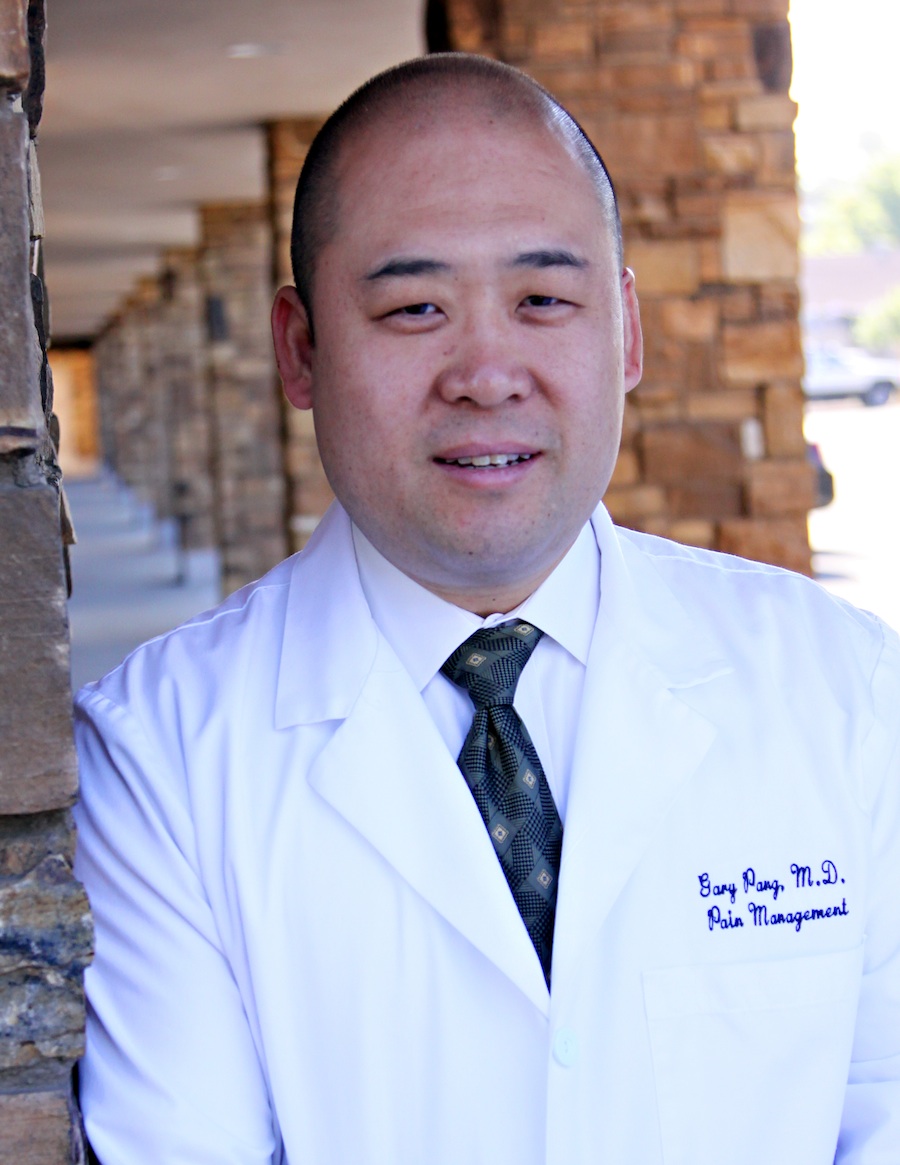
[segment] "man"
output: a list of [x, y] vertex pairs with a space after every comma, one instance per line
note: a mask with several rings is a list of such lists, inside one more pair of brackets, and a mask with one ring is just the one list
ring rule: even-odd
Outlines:
[[872, 1165], [900, 1160], [899, 649], [895, 635], [796, 575], [613, 528], [601, 505], [619, 441], [623, 396], [640, 378], [641, 340], [633, 277], [622, 266], [614, 199], [601, 163], [568, 115], [526, 77], [495, 63], [454, 55], [413, 62], [374, 80], [339, 111], [311, 151], [298, 192], [294, 255], [298, 288], [279, 291], [272, 316], [276, 350], [287, 397], [313, 412], [324, 466], [338, 499], [305, 551], [210, 613], [144, 647], [78, 701], [84, 787], [78, 868], [97, 912], [97, 958], [86, 979], [91, 1011], [81, 1087], [88, 1131], [102, 1163], [422, 1164]]

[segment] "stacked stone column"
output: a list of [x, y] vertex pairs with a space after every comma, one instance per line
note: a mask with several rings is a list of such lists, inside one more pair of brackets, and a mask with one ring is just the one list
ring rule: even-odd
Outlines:
[[167, 401], [169, 494], [171, 514], [178, 520], [180, 541], [183, 549], [190, 551], [215, 547], [217, 538], [211, 440], [212, 419], [207, 378], [205, 297], [200, 275], [198, 249], [180, 248], [165, 251], [159, 285], [159, 313], [158, 328], [160, 375], [165, 387]]
[[133, 487], [139, 498], [161, 516], [172, 514], [171, 430], [172, 426], [170, 387], [165, 379], [162, 358], [161, 295], [159, 281], [151, 276], [141, 281], [96, 345], [104, 447], [112, 463], [125, 482]]
[[34, 139], [40, 114], [43, 85], [43, 4], [0, 0], [0, 387], [0, 741], [0, 1160], [38, 1165], [83, 1161], [84, 1147], [70, 1082], [72, 1063], [82, 1052], [84, 1012], [82, 974], [91, 954], [91, 927], [86, 898], [71, 872], [74, 838], [68, 810], [76, 795], [76, 767], [71, 732], [68, 639], [58, 466], [52, 439], [52, 386], [45, 354], [45, 309], [41, 258], [42, 214]]
[[491, 0], [448, 0], [449, 30], [454, 47], [493, 55], [527, 70], [571, 108], [602, 152], [618, 187], [626, 240], [626, 261], [635, 269], [647, 343], [645, 378], [629, 399], [621, 457], [606, 500], [614, 516], [625, 524], [809, 572], [810, 564], [806, 515], [813, 502], [813, 480], [802, 432], [802, 354], [798, 320], [797, 255], [799, 224], [795, 186], [793, 122], [796, 111], [787, 94], [791, 72], [788, 0]]
[[261, 203], [228, 204], [201, 207], [202, 236], [201, 279], [206, 294], [208, 375], [218, 538], [222, 559], [223, 590], [226, 594], [264, 573], [286, 554], [285, 487], [282, 453], [282, 414], [269, 326], [271, 299], [272, 247], [268, 208]]

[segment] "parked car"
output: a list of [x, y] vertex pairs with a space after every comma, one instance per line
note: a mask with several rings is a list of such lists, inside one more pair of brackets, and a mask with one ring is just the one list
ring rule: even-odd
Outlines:
[[868, 406], [884, 405], [900, 384], [900, 361], [873, 356], [861, 349], [846, 347], [813, 347], [805, 350], [806, 370], [804, 381], [804, 393], [808, 399], [847, 398], [858, 397]]

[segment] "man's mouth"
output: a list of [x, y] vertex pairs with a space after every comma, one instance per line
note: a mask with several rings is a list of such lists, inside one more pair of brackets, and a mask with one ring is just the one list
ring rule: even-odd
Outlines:
[[530, 460], [534, 454], [528, 453], [519, 454], [511, 453], [497, 453], [493, 454], [473, 456], [469, 457], [465, 456], [456, 458], [435, 458], [439, 463], [464, 467], [479, 468], [500, 468]]

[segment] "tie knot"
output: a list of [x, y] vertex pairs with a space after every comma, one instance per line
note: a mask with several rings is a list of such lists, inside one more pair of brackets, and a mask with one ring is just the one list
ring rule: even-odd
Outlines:
[[455, 684], [467, 690], [476, 708], [512, 704], [520, 674], [544, 632], [529, 623], [514, 620], [489, 628], [483, 628], [476, 632], [457, 648], [441, 668], [442, 673]]

